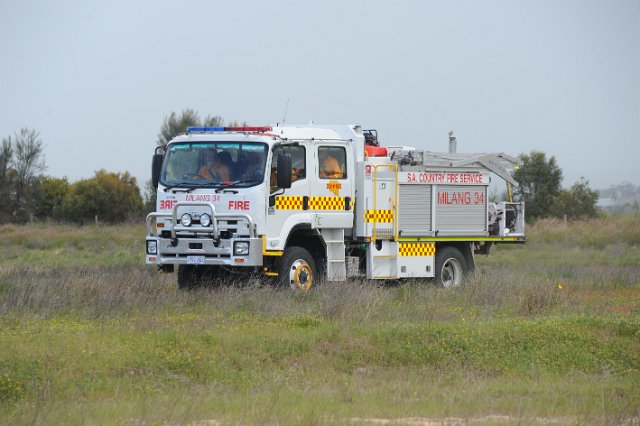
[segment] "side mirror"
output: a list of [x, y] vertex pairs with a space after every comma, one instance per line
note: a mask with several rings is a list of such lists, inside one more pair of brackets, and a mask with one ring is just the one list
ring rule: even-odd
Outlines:
[[292, 183], [291, 172], [292, 163], [290, 154], [283, 154], [277, 157], [277, 187], [285, 189], [291, 188]]
[[155, 153], [152, 158], [152, 184], [154, 188], [158, 188], [159, 178], [164, 156], [163, 154]]

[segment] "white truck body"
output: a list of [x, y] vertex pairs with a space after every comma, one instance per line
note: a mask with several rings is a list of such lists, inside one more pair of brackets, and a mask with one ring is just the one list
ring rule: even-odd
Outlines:
[[[158, 181], [157, 211], [147, 217], [147, 262], [169, 272], [178, 264], [184, 271], [182, 280], [198, 278], [195, 272], [210, 266], [217, 273], [251, 271], [274, 277], [298, 290], [307, 291], [319, 274], [329, 280], [343, 281], [350, 277], [361, 276], [371, 279], [392, 279], [434, 277], [442, 284], [459, 284], [461, 273], [473, 269], [473, 252], [487, 252], [493, 242], [524, 243], [524, 204], [511, 202], [489, 203], [487, 190], [493, 173], [516, 186], [508, 171], [520, 162], [503, 154], [439, 154], [403, 147], [369, 150], [363, 129], [356, 125], [328, 126], [307, 125], [265, 128], [195, 129], [173, 139], [156, 157], [165, 157]], [[204, 149], [227, 152], [227, 167], [236, 177], [227, 181], [205, 181], [197, 175]], [[288, 187], [277, 187], [278, 156], [289, 157], [291, 180]], [[327, 155], [334, 157], [341, 170], [329, 176], [324, 170]], [[253, 180], [239, 174], [250, 166], [258, 169]], [[212, 219], [206, 227], [197, 221], [205, 215]], [[182, 177], [169, 177], [172, 167], [179, 169]], [[189, 224], [180, 223], [185, 214], [191, 219]], [[438, 259], [439, 252], [449, 259]]]

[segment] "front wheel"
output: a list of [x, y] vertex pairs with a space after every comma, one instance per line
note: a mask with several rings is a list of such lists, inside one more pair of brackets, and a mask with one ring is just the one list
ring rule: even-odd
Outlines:
[[279, 284], [282, 286], [288, 286], [296, 292], [304, 293], [308, 292], [317, 281], [317, 273], [314, 260], [310, 253], [304, 248], [294, 246], [286, 249], [280, 261], [280, 265], [278, 277]]
[[180, 290], [190, 290], [202, 287], [218, 287], [227, 284], [231, 284], [233, 281], [233, 277], [227, 272], [223, 271], [220, 267], [213, 266], [178, 265], [178, 285]]
[[203, 273], [203, 269], [192, 265], [178, 265], [178, 286], [180, 290], [190, 290], [196, 288], [202, 284]]
[[469, 271], [464, 257], [460, 251], [456, 247], [446, 246], [437, 251], [435, 262], [435, 279], [438, 286], [445, 288], [460, 286], [463, 281], [463, 276]]

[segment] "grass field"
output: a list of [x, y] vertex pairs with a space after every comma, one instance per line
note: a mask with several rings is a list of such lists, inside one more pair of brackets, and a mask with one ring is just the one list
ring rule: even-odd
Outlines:
[[526, 246], [498, 246], [490, 256], [477, 258], [478, 268], [465, 287], [444, 291], [421, 281], [385, 288], [366, 281], [326, 285], [303, 297], [259, 284], [178, 292], [175, 274], [159, 274], [144, 265], [144, 230], [142, 225], [82, 228], [58, 225], [1, 226], [4, 243], [0, 248], [0, 424], [155, 424], [178, 425], [250, 424], [531, 424], [640, 424], [640, 218], [625, 217], [569, 224], [544, 221], [529, 228]]

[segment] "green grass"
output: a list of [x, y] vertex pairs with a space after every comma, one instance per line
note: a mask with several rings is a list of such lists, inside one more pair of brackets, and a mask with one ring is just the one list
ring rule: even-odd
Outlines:
[[143, 265], [143, 227], [5, 226], [0, 277], [0, 424], [366, 424], [423, 422], [503, 424], [542, 422], [565, 424], [637, 423], [640, 418], [640, 218], [619, 218], [565, 225], [557, 222], [540, 222], [530, 229], [526, 246], [500, 246], [488, 257], [479, 257], [477, 271], [465, 287], [442, 291], [423, 281], [385, 288], [365, 281], [327, 284], [305, 297], [259, 284], [179, 292], [173, 274], [159, 274]]
[[0, 267], [4, 267], [24, 265], [29, 266], [35, 265], [60, 266], [108, 265], [115, 266], [134, 266], [144, 263], [144, 227], [140, 225], [124, 224], [116, 227], [96, 226], [81, 227], [70, 225], [50, 225], [46, 223], [29, 226], [13, 225], [5, 225], [1, 227], [5, 243], [0, 248]]

